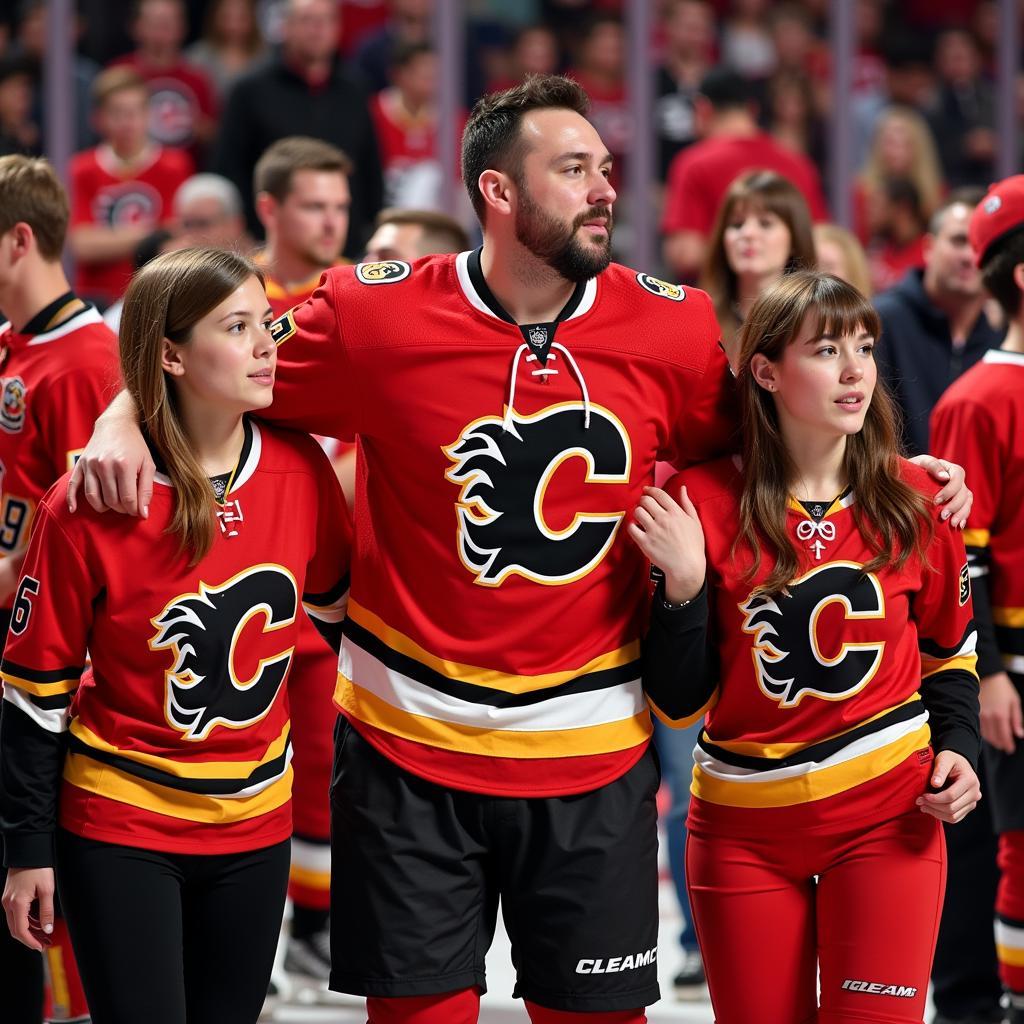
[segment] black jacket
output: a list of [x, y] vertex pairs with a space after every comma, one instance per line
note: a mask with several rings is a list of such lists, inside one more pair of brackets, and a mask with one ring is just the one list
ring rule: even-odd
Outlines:
[[876, 296], [874, 304], [882, 320], [882, 335], [878, 341], [876, 354], [880, 372], [891, 390], [904, 418], [903, 439], [909, 454], [915, 455], [928, 452], [930, 414], [939, 397], [954, 380], [981, 358], [989, 348], [998, 347], [1002, 340], [1002, 332], [993, 329], [984, 314], [980, 314], [962, 349], [954, 350], [948, 317], [934, 306], [924, 290], [922, 269], [912, 270], [894, 287]]
[[355, 169], [350, 179], [352, 212], [346, 255], [359, 256], [382, 202], [383, 186], [379, 148], [363, 87], [336, 62], [325, 85], [313, 89], [277, 55], [238, 80], [228, 95], [214, 149], [213, 169], [233, 181], [240, 188], [250, 228], [259, 238], [263, 234], [254, 212], [252, 179], [255, 162], [271, 143], [286, 136], [305, 135], [321, 139], [340, 147], [354, 161]]

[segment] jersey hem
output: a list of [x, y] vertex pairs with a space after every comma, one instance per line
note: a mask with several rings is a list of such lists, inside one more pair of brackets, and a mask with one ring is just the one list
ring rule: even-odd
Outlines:
[[61, 820], [61, 828], [82, 838], [91, 839], [122, 846], [139, 848], [164, 853], [203, 855], [213, 855], [249, 852], [276, 845], [292, 837], [291, 825], [257, 837], [250, 836], [245, 839], [232, 842], [224, 840], [210, 841], [176, 841], [163, 837], [153, 837], [133, 831], [126, 832]]
[[622, 777], [640, 761], [650, 744], [650, 738], [633, 748], [628, 759], [615, 765], [611, 771], [597, 778], [587, 780], [572, 786], [552, 786], [535, 789], [515, 786], [505, 787], [494, 784], [482, 784], [478, 786], [469, 786], [463, 778], [428, 771], [414, 761], [396, 755], [395, 751], [378, 742], [372, 731], [359, 728], [364, 724], [336, 705], [339, 711], [366, 742], [389, 761], [411, 774], [439, 786], [487, 796], [530, 798], [548, 798], [570, 796], [593, 791]]

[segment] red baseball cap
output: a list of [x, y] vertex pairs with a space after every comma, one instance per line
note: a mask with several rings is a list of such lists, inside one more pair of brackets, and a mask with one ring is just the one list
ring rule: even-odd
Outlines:
[[1024, 227], [1024, 174], [1009, 177], [991, 186], [988, 192], [972, 213], [968, 230], [969, 240], [975, 252], [976, 261], [980, 266], [988, 252], [995, 243], [1014, 230]]

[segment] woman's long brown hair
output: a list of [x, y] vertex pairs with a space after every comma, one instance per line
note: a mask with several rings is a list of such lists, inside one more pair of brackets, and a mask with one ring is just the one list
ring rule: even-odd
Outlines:
[[174, 390], [162, 366], [163, 339], [186, 345], [197, 322], [254, 275], [263, 283], [262, 272], [247, 258], [225, 250], [190, 248], [161, 255], [137, 272], [126, 292], [119, 334], [121, 370], [125, 387], [136, 403], [142, 425], [163, 462], [175, 490], [175, 508], [170, 530], [179, 534], [182, 550], [188, 550], [192, 566], [208, 553], [215, 537], [215, 494], [207, 476], [194, 455], [194, 446], [182, 427]]
[[783, 274], [798, 270], [814, 270], [817, 266], [810, 210], [801, 192], [790, 182], [774, 171], [754, 170], [739, 177], [732, 183], [721, 202], [708, 246], [706, 259], [698, 283], [711, 297], [725, 338], [732, 338], [740, 326], [734, 308], [739, 298], [737, 278], [726, 258], [723, 234], [735, 215], [750, 208], [775, 214], [784, 222], [790, 233], [790, 253]]
[[[774, 558], [773, 569], [757, 591], [776, 594], [797, 576], [798, 554], [787, 528], [787, 510], [794, 468], [780, 431], [774, 397], [758, 384], [751, 371], [751, 360], [758, 352], [774, 363], [781, 359], [785, 348], [801, 336], [806, 322], [813, 324], [816, 335], [842, 336], [865, 331], [877, 339], [881, 323], [873, 307], [855, 288], [830, 275], [814, 272], [795, 272], [784, 277], [758, 298], [741, 330], [739, 384], [743, 426], [744, 478], [737, 545], [746, 544], [753, 556], [750, 580], [759, 572], [763, 550]], [[843, 464], [844, 475], [856, 498], [851, 508], [857, 526], [874, 555], [863, 571], [874, 572], [892, 562], [900, 568], [912, 554], [923, 555], [931, 520], [927, 498], [902, 480], [897, 410], [881, 379], [877, 381], [861, 431], [847, 438]]]

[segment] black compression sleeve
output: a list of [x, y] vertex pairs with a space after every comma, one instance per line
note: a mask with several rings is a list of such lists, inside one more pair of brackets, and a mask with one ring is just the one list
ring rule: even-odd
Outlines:
[[979, 689], [977, 679], [967, 671], [957, 669], [938, 673], [924, 680], [921, 689], [922, 701], [929, 714], [934, 751], [951, 750], [961, 754], [977, 769], [981, 749]]
[[23, 711], [5, 699], [0, 704], [0, 826], [4, 841], [4, 863], [7, 867], [26, 868], [54, 866], [53, 836], [56, 825], [58, 796], [66, 746], [66, 733], [52, 733], [40, 727]]
[[650, 627], [643, 644], [643, 685], [648, 698], [668, 720], [681, 721], [696, 714], [708, 703], [714, 691], [716, 674], [708, 644], [708, 598], [706, 585], [689, 604], [674, 609], [665, 606], [663, 584], [659, 583], [653, 599]]
[[978, 659], [977, 669], [980, 678], [1005, 671], [999, 651], [994, 629], [987, 573], [971, 579], [971, 587], [975, 622], [978, 633], [977, 651]]

